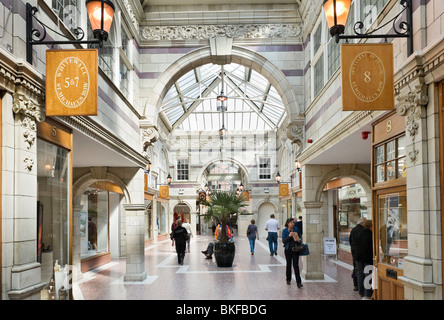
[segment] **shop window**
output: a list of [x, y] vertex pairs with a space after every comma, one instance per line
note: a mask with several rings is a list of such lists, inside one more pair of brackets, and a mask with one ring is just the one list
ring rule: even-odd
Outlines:
[[163, 204], [158, 202], [157, 205], [157, 218], [158, 234], [160, 235], [169, 233], [168, 222], [168, 211], [167, 207]]
[[[61, 288], [64, 282], [63, 278], [59, 277], [60, 270], [65, 270], [65, 267], [70, 264], [69, 257], [69, 183], [69, 151], [39, 138], [37, 144], [37, 184], [38, 188], [37, 217], [37, 260], [41, 265], [41, 275], [43, 283], [49, 283], [54, 281], [57, 289]], [[42, 290], [42, 299], [56, 299], [58, 295], [58, 291]], [[55, 265], [60, 266], [60, 269], [54, 270]]]
[[405, 176], [406, 164], [406, 158], [405, 135], [390, 140], [380, 145], [375, 148], [375, 183], [380, 183], [394, 180], [406, 177]]
[[366, 204], [367, 200], [365, 192], [360, 184], [352, 184], [338, 188], [338, 215], [337, 219], [338, 231], [338, 238], [339, 248], [351, 250], [349, 240], [350, 231], [356, 226], [357, 222], [360, 217], [367, 217], [367, 209]]
[[109, 196], [108, 191], [104, 191], [96, 188], [88, 188], [82, 196], [81, 200], [82, 210], [80, 216], [80, 228], [81, 250], [81, 258], [83, 259], [103, 253], [109, 252], [109, 243], [108, 239], [109, 225]]
[[388, 264], [394, 267], [403, 268], [403, 259], [407, 254], [407, 202], [405, 192], [383, 195], [378, 196], [379, 236], [378, 244], [379, 248], [379, 262]]

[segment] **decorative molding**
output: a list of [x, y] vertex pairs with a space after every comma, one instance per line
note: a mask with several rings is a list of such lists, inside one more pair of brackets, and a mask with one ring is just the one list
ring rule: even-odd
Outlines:
[[135, 14], [133, 9], [132, 4], [129, 3], [129, 0], [122, 0], [125, 7], [130, 17], [131, 21], [133, 24], [136, 30], [139, 31], [139, 22]]
[[87, 117], [79, 116], [74, 117], [56, 117], [59, 121], [81, 132], [87, 136], [117, 152], [131, 161], [135, 163], [142, 168], [144, 168], [146, 164], [146, 159], [142, 155], [142, 154], [136, 151], [119, 139], [114, 136]]
[[292, 38], [301, 36], [302, 28], [300, 24], [265, 24], [261, 25], [257, 24], [248, 24], [244, 25], [200, 25], [178, 26], [146, 26], [141, 29], [141, 36], [143, 40], [179, 40], [202, 39], [207, 39], [219, 37], [238, 38], [250, 39], [269, 38], [279, 39]]

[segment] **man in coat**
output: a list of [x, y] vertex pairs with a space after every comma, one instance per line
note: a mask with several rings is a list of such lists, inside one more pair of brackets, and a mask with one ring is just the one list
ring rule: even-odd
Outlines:
[[357, 252], [357, 240], [360, 234], [364, 229], [364, 224], [367, 218], [361, 217], [357, 220], [357, 225], [351, 230], [350, 234], [349, 239], [353, 261], [353, 279], [354, 291], [358, 291], [357, 270], [356, 260]]

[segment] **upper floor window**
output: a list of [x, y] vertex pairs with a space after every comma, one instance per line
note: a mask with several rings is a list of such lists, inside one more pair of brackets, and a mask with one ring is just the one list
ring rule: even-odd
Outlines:
[[78, 0], [52, 0], [52, 7], [53, 11], [57, 14], [58, 18], [62, 21], [69, 30], [72, 31], [78, 27], [80, 23], [79, 24], [80, 18], [80, 5]]
[[189, 180], [189, 166], [188, 159], [178, 159], [177, 162], [177, 180]]
[[266, 180], [271, 179], [271, 159], [269, 158], [259, 158], [259, 162], [258, 175], [260, 180]]

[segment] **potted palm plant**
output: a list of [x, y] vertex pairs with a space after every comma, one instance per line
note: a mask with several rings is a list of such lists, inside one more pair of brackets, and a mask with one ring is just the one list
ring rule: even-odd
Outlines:
[[210, 197], [208, 201], [206, 200], [200, 203], [207, 207], [207, 211], [204, 217], [204, 221], [208, 222], [213, 217], [217, 218], [221, 223], [221, 230], [219, 240], [215, 242], [214, 252], [217, 264], [220, 267], [231, 267], [235, 256], [235, 244], [229, 239], [226, 228], [227, 222], [231, 215], [239, 212], [240, 208], [245, 207], [248, 203], [240, 194], [239, 196], [232, 192], [216, 191]]

